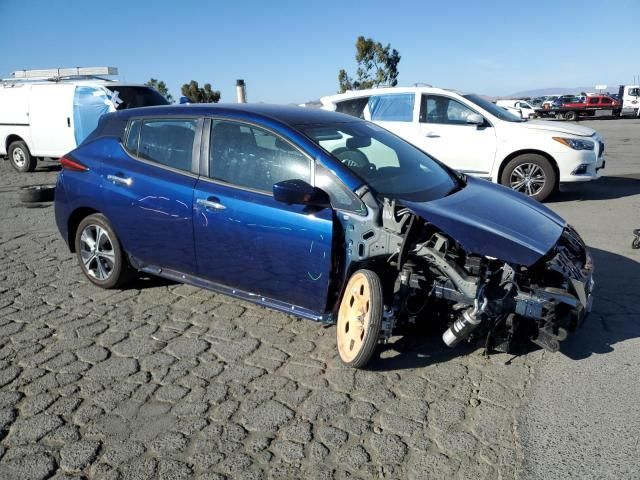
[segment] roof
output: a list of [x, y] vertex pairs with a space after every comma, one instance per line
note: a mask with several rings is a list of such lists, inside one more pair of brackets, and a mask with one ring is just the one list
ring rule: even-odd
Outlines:
[[0, 85], [40, 85], [44, 84], [49, 85], [88, 85], [86, 86], [98, 85], [110, 88], [121, 86], [122, 87], [144, 87], [147, 85], [115, 81], [106, 79], [96, 78], [62, 78], [58, 80], [40, 79], [17, 79], [10, 78], [6, 79], [2, 79], [2, 83]]
[[426, 86], [410, 86], [408, 87], [382, 87], [370, 89], [356, 90], [350, 90], [344, 93], [335, 95], [325, 96], [320, 99], [323, 104], [334, 103], [334, 102], [351, 98], [356, 98], [366, 96], [386, 94], [417, 93], [453, 93], [461, 95], [462, 93], [454, 90], [442, 88]]
[[157, 106], [123, 110], [118, 112], [119, 116], [128, 117], [142, 115], [194, 115], [241, 114], [275, 120], [290, 126], [309, 124], [345, 122], [353, 122], [358, 120], [353, 117], [345, 114], [333, 112], [321, 109], [292, 106], [250, 103], [245, 104], [223, 103], [221, 104], [200, 104]]

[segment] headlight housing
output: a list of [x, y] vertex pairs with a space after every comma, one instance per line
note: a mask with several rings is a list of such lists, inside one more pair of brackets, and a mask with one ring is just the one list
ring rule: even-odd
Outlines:
[[586, 140], [563, 137], [551, 137], [556, 141], [565, 145], [566, 146], [575, 150], [594, 150], [595, 143], [590, 140]]

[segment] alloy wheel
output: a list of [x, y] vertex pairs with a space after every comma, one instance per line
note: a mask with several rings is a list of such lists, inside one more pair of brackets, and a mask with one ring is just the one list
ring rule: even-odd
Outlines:
[[545, 185], [546, 181], [546, 176], [544, 171], [539, 165], [532, 163], [523, 163], [516, 167], [511, 174], [510, 179], [510, 187], [515, 190], [530, 196], [534, 196], [541, 192]]
[[112, 241], [107, 231], [102, 226], [90, 224], [86, 226], [82, 232], [80, 239], [80, 253], [84, 267], [89, 275], [101, 281], [107, 280], [111, 275], [115, 267], [115, 253]]

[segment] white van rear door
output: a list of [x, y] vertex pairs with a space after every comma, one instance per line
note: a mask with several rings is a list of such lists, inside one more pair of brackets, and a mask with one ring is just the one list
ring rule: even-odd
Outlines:
[[73, 112], [73, 98], [75, 86], [71, 84], [34, 84], [32, 88], [29, 113], [32, 144], [32, 155], [58, 158], [76, 147], [74, 135]]

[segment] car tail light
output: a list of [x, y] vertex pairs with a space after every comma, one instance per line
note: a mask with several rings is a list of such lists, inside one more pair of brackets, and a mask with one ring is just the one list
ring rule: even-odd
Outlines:
[[69, 156], [64, 156], [60, 159], [60, 163], [62, 168], [73, 171], [82, 172], [88, 171], [89, 169], [88, 167]]

